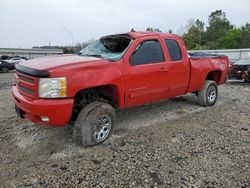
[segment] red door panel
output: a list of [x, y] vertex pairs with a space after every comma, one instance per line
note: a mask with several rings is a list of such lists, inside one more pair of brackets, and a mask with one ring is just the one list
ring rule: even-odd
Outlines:
[[128, 56], [124, 58], [124, 63], [126, 67], [127, 73], [124, 77], [125, 90], [125, 106], [130, 107], [143, 104], [152, 102], [167, 98], [170, 87], [169, 82], [169, 77], [168, 72], [169, 66], [164, 60], [161, 62], [149, 64], [133, 65], [130, 64], [131, 57], [134, 51], [137, 47], [142, 41], [149, 40], [144, 38], [140, 40], [136, 41], [136, 43], [131, 46], [131, 50]]

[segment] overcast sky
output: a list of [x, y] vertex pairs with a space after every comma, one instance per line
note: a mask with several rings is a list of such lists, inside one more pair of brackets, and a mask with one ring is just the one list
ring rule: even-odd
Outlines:
[[74, 43], [87, 41], [92, 38], [98, 38], [103, 35], [117, 33], [126, 32], [134, 28], [137, 30], [144, 30], [148, 27], [157, 27], [164, 31], [171, 29], [176, 33], [180, 32], [181, 27], [186, 25], [188, 19], [193, 18], [198, 18], [207, 23], [208, 15], [213, 11], [220, 9], [226, 12], [228, 18], [235, 26], [241, 26], [250, 21], [250, 0], [208, 0], [204, 1], [200, 0], [0, 0], [0, 47], [18, 47], [29, 48], [35, 46], [49, 45], [49, 41], [53, 45], [70, 45], [72, 41], [71, 36], [66, 30], [73, 34]]

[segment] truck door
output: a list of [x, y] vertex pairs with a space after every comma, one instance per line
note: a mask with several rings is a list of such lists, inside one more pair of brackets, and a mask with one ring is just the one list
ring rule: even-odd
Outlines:
[[166, 64], [161, 42], [158, 38], [149, 39], [139, 39], [135, 41], [130, 51], [127, 56], [124, 60], [125, 65], [127, 69], [125, 76], [124, 74], [125, 94], [125, 107], [130, 107], [151, 102], [155, 101], [160, 100], [167, 97], [169, 90], [168, 69], [168, 65]]
[[169, 65], [168, 70], [169, 81], [170, 87], [169, 97], [174, 97], [185, 94], [188, 88], [190, 76], [190, 67], [189, 58], [188, 58], [184, 43], [182, 40], [177, 40], [174, 38], [168, 38], [164, 40], [167, 54], [166, 55], [169, 59], [167, 63]]

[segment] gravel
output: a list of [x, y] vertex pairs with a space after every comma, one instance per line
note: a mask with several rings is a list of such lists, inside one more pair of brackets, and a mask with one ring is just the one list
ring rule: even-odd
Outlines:
[[26, 120], [17, 118], [12, 103], [10, 86], [14, 79], [14, 72], [0, 74], [0, 162], [0, 187], [108, 187], [243, 187], [250, 187], [250, 84], [236, 83], [228, 83], [223, 86], [219, 87], [219, 97], [216, 105], [209, 108], [200, 107], [196, 97], [192, 94], [160, 102], [117, 112], [117, 123], [113, 134], [110, 139], [101, 145], [90, 148], [82, 148], [74, 145], [72, 138], [72, 128], [48, 127], [34, 124]]

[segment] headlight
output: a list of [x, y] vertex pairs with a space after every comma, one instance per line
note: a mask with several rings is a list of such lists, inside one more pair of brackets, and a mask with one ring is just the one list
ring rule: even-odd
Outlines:
[[65, 77], [61, 77], [59, 78], [40, 78], [39, 81], [39, 97], [44, 98], [58, 98], [67, 97], [67, 81]]

